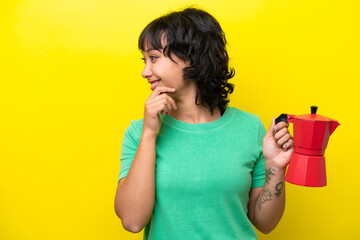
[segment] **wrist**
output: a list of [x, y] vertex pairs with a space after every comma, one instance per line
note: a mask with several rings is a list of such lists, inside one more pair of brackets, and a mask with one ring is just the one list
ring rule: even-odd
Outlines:
[[286, 165], [285, 167], [281, 167], [275, 164], [274, 164], [270, 161], [266, 161], [265, 166], [266, 169], [270, 169], [270, 168], [275, 170], [277, 173], [284, 174], [286, 173]]
[[157, 136], [157, 134], [151, 132], [145, 131], [143, 131], [141, 137], [141, 139], [154, 140], [156, 140]]

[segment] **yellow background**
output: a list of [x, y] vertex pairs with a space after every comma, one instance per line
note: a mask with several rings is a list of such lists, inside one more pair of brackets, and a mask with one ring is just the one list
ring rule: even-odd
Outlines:
[[153, 19], [169, 11], [193, 4], [208, 11], [220, 21], [229, 42], [228, 51], [236, 74], [232, 82], [236, 86], [229, 105], [259, 115], [267, 129], [272, 117], [277, 117], [280, 113], [299, 114], [309, 113], [310, 105], [319, 105], [318, 113], [338, 120], [341, 124], [331, 137], [326, 153], [328, 186], [323, 188], [308, 188], [287, 184], [287, 202], [284, 216], [275, 230], [268, 235], [258, 234], [260, 239], [360, 239], [358, 173], [360, 163], [357, 150], [359, 146], [359, 100], [360, 10], [359, 1], [299, 0], [230, 0], [182, 1], [39, 0], [19, 0], [15, 1], [2, 1], [0, 9], [1, 28], [0, 115], [0, 239], [6, 240], [114, 239], [142, 239], [142, 233], [134, 234], [125, 231], [114, 211], [113, 204], [120, 166], [120, 151], [123, 134], [132, 119], [142, 119], [145, 101], [151, 92], [149, 84], [140, 76], [143, 66], [137, 46], [137, 39], [142, 29]]

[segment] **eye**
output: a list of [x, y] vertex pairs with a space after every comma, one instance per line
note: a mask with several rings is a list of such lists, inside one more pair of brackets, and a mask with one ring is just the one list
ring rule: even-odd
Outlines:
[[144, 64], [145, 62], [145, 58], [141, 58], [141, 61], [142, 59]]
[[150, 56], [150, 58], [152, 61], [158, 58], [157, 56]]

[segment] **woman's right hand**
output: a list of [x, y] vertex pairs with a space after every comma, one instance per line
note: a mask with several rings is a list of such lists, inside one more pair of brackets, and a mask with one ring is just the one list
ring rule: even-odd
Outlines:
[[175, 88], [163, 87], [156, 87], [147, 100], [146, 99], [145, 106], [143, 124], [143, 134], [149, 135], [155, 138], [158, 134], [161, 126], [161, 119], [158, 113], [165, 114], [170, 114], [172, 109], [177, 109], [176, 102], [165, 92], [171, 92], [171, 93], [175, 92]]

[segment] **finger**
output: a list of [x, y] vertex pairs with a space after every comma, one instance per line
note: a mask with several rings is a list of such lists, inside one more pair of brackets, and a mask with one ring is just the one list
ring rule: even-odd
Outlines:
[[163, 111], [166, 106], [166, 101], [150, 101], [147, 105], [148, 113], [155, 117], [157, 117], [161, 112], [162, 111]]
[[291, 139], [291, 135], [289, 134], [287, 134], [285, 135], [277, 141], [278, 146], [283, 148], [287, 148], [289, 144], [288, 145], [288, 141]]
[[154, 104], [153, 102], [153, 104], [149, 106], [149, 110], [148, 111], [150, 115], [154, 117], [158, 117], [159, 115], [159, 113], [161, 113], [163, 107], [161, 105], [163, 104], [156, 103]]
[[292, 143], [290, 142], [291, 138], [290, 140], [284, 143], [281, 148], [286, 151], [292, 147]]
[[275, 131], [278, 131], [284, 128], [288, 128], [289, 126], [290, 125], [286, 122], [282, 122], [284, 121], [280, 122], [277, 124], [276, 125], [274, 128]]
[[163, 115], [165, 114], [169, 115], [171, 110], [171, 103], [168, 101], [166, 102], [165, 111]]
[[158, 102], [157, 101], [163, 102], [169, 104], [170, 110], [172, 109], [172, 108], [176, 110], [177, 108], [175, 101], [169, 96], [165, 93], [164, 94], [156, 96], [155, 98], [150, 101]]
[[159, 95], [166, 92], [175, 92], [175, 89], [174, 88], [166, 87], [157, 87], [150, 95], [150, 97], [158, 96]]
[[270, 126], [266, 134], [267, 135], [272, 136], [274, 131], [275, 123], [275, 118], [272, 118], [272, 121]]
[[168, 100], [171, 104], [172, 108], [175, 108], [173, 109], [177, 110], [177, 106], [173, 98], [167, 95], [166, 95]]
[[164, 93], [164, 94], [159, 95], [153, 98], [155, 99], [152, 100], [156, 101], [165, 100], [169, 102], [172, 106], [172, 108], [177, 109], [176, 103], [175, 102], [173, 98], [168, 95], [169, 94]]
[[162, 99], [164, 100], [160, 103], [161, 105], [161, 110], [160, 114], [162, 115], [169, 114], [171, 109], [171, 105], [166, 99]]
[[150, 100], [150, 102], [154, 103], [156, 105], [162, 104], [166, 104], [168, 102], [166, 98], [166, 94], [162, 94], [164, 95], [159, 95]]
[[283, 148], [285, 148], [287, 150], [293, 147], [294, 145], [293, 146], [294, 143], [292, 138], [290, 139], [284, 144]]
[[157, 111], [155, 111], [161, 115], [164, 115], [167, 110], [166, 105], [166, 103], [158, 103], [158, 105], [156, 107]]
[[282, 128], [282, 129], [276, 132], [273, 137], [275, 137], [273, 138], [277, 141], [283, 137], [285, 135], [289, 133], [288, 129], [286, 128]]

